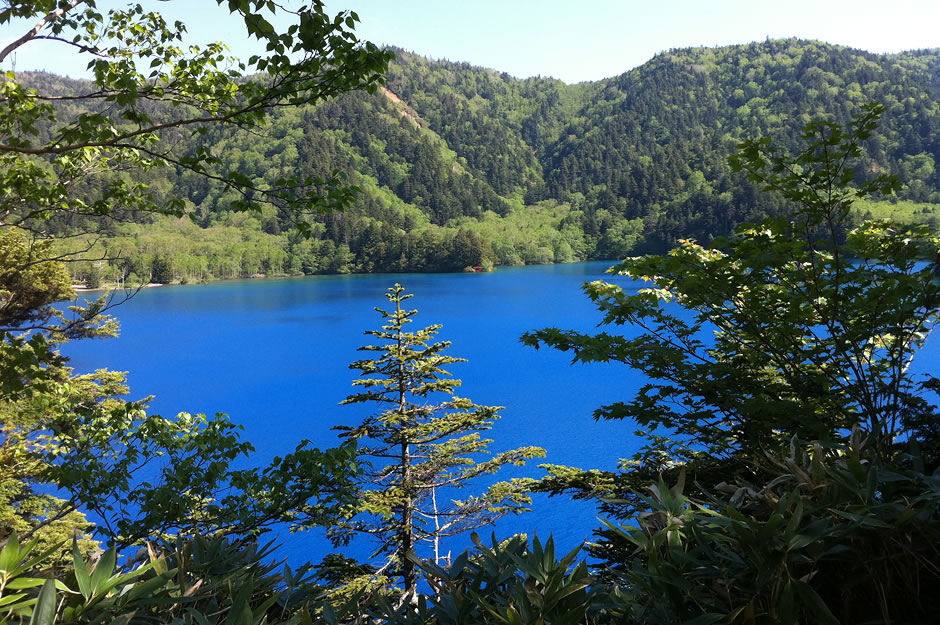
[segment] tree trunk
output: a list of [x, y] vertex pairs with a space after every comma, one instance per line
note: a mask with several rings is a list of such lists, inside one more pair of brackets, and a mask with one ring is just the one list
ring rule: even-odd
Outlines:
[[[414, 511], [414, 497], [413, 493], [410, 460], [410, 446], [408, 441], [403, 438], [401, 444], [402, 490], [403, 494], [402, 509], [402, 520], [400, 540], [400, 555], [402, 562], [402, 571], [406, 602], [417, 596], [417, 575], [416, 564], [408, 557], [414, 555], [413, 517]], [[406, 389], [407, 383], [404, 360], [399, 360], [398, 367], [399, 413], [403, 419], [407, 412]], [[400, 355], [402, 353], [403, 341], [402, 331], [399, 326], [397, 341]], [[399, 315], [401, 315], [400, 301], [397, 305]]]
[[414, 508], [413, 496], [411, 490], [410, 446], [404, 441], [401, 446], [403, 489], [401, 540], [401, 553], [404, 588], [406, 595], [416, 596], [417, 586], [417, 574], [416, 565], [408, 556], [414, 554], [413, 520]]

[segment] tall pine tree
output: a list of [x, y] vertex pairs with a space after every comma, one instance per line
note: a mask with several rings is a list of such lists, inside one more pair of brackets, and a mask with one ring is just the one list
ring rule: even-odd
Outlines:
[[431, 547], [435, 561], [441, 561], [441, 539], [487, 525], [504, 514], [524, 512], [530, 503], [530, 479], [518, 478], [492, 484], [484, 492], [461, 499], [450, 498], [476, 478], [495, 473], [506, 465], [523, 465], [529, 458], [545, 456], [540, 447], [525, 447], [493, 454], [486, 449], [492, 440], [481, 438], [481, 432], [489, 430], [501, 407], [479, 406], [453, 392], [462, 383], [443, 368], [464, 360], [444, 354], [451, 342], [433, 340], [441, 326], [436, 324], [413, 332], [405, 331], [417, 310], [404, 311], [401, 304], [411, 297], [398, 283], [386, 293], [393, 310], [376, 309], [385, 321], [380, 330], [365, 331], [379, 342], [359, 348], [376, 356], [351, 363], [350, 368], [359, 370], [362, 376], [352, 384], [363, 389], [344, 400], [344, 404], [375, 402], [381, 410], [355, 427], [339, 427], [343, 437], [360, 439], [359, 457], [370, 464], [361, 483], [356, 514], [341, 526], [347, 537], [358, 531], [369, 534], [381, 541], [376, 553], [388, 558], [380, 570], [401, 574], [406, 599], [415, 595], [419, 575], [414, 559], [423, 545]]

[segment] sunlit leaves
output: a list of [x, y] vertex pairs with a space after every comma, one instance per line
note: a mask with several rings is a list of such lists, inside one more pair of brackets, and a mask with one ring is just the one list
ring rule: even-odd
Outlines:
[[[318, 2], [298, 11], [298, 24], [279, 33], [261, 11], [280, 12], [274, 3], [234, 2], [227, 7], [242, 17], [248, 34], [267, 43], [269, 55], [252, 57], [247, 66], [228, 56], [223, 43], [183, 47], [184, 24], [166, 22], [159, 13], [145, 11], [139, 4], [101, 14], [92, 5], [65, 10], [51, 23], [51, 31], [89, 56], [95, 82], [69, 97], [69, 101], [82, 103], [92, 111], [58, 117], [59, 104], [54, 96], [21, 87], [16, 76], [9, 74], [0, 85], [3, 106], [0, 110], [0, 151], [15, 155], [14, 167], [29, 176], [22, 179], [31, 184], [13, 196], [12, 214], [16, 220], [45, 219], [60, 212], [85, 213], [82, 204], [91, 204], [89, 197], [61, 196], [61, 189], [72, 180], [99, 179], [112, 186], [115, 171], [172, 164], [207, 176], [241, 194], [243, 199], [233, 204], [234, 209], [252, 209], [259, 203], [273, 203], [289, 212], [342, 210], [356, 190], [344, 188], [334, 180], [325, 185], [290, 179], [272, 188], [217, 168], [218, 159], [204, 148], [187, 154], [175, 139], [178, 132], [199, 132], [208, 125], [233, 124], [242, 127], [259, 127], [272, 108], [314, 102], [356, 89], [375, 90], [391, 54], [359, 41], [351, 31], [358, 18], [346, 12], [330, 18]], [[121, 194], [101, 193], [94, 201], [93, 215], [108, 216], [119, 210], [155, 211], [176, 214], [180, 211], [145, 192]], [[4, 19], [47, 14], [45, 2], [28, 2], [4, 13]], [[31, 156], [45, 157], [42, 171], [27, 172]], [[80, 165], [70, 153], [94, 147]], [[48, 138], [36, 141], [40, 125]]]
[[245, 625], [312, 622], [311, 613], [317, 611], [320, 601], [311, 596], [312, 580], [307, 566], [296, 570], [272, 562], [272, 547], [249, 540], [232, 542], [219, 538], [209, 538], [150, 543], [135, 557], [123, 562], [112, 549], [94, 558], [86, 558], [76, 551], [70, 560], [65, 581], [48, 578], [54, 564], [47, 553], [36, 553], [33, 542], [22, 549], [14, 534], [0, 555], [0, 621], [20, 624], [164, 622], [192, 623], [199, 625], [226, 623]]
[[681, 438], [688, 437], [715, 457], [777, 445], [780, 432], [796, 433], [808, 439], [829, 439], [854, 426], [888, 444], [904, 431], [903, 419], [917, 388], [905, 372], [912, 356], [938, 318], [940, 291], [933, 270], [940, 244], [925, 227], [871, 222], [848, 231], [848, 209], [853, 199], [872, 192], [887, 193], [896, 188], [897, 180], [883, 175], [864, 187], [850, 187], [855, 178], [850, 166], [859, 153], [859, 144], [873, 132], [882, 107], [868, 104], [847, 130], [825, 122], [811, 122], [803, 132], [808, 148], [792, 159], [765, 139], [743, 143], [732, 166], [799, 205], [789, 219], [770, 220], [740, 228], [734, 237], [705, 246], [686, 240], [667, 255], [627, 259], [612, 271], [652, 285], [630, 294], [618, 285], [595, 281], [584, 287], [604, 315], [603, 324], [634, 327], [636, 335], [589, 334], [544, 330], [526, 335], [525, 341], [572, 351], [578, 361], [622, 361], [645, 372], [652, 380], [633, 400], [598, 410], [598, 417], [635, 419], [640, 425], [665, 427]]
[[544, 449], [529, 446], [496, 453], [487, 450], [492, 441], [480, 435], [491, 427], [501, 408], [482, 406], [454, 394], [461, 381], [450, 376], [449, 365], [463, 361], [445, 353], [451, 342], [435, 340], [439, 324], [409, 331], [408, 326], [418, 311], [404, 309], [402, 304], [412, 297], [398, 283], [386, 293], [393, 310], [376, 309], [384, 319], [381, 329], [365, 331], [377, 342], [358, 348], [372, 357], [350, 364], [361, 376], [352, 383], [361, 389], [342, 403], [375, 403], [379, 411], [354, 427], [338, 426], [344, 437], [360, 441], [359, 456], [369, 465], [359, 483], [358, 501], [347, 519], [333, 529], [336, 542], [348, 541], [354, 532], [366, 533], [381, 540], [376, 552], [389, 558], [388, 565], [397, 564], [401, 569], [406, 593], [415, 593], [417, 581], [414, 557], [418, 550], [433, 549], [434, 562], [441, 562], [440, 540], [487, 524], [505, 514], [525, 511], [531, 502], [529, 491], [532, 479], [517, 479], [491, 484], [484, 492], [457, 499], [455, 490], [471, 487], [475, 479], [496, 473], [507, 465], [523, 465], [529, 459], [544, 456]]

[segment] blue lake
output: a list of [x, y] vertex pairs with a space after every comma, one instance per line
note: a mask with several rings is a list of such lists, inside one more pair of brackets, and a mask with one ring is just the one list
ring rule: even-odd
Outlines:
[[[449, 368], [464, 383], [457, 393], [480, 404], [506, 406], [489, 437], [494, 438], [491, 451], [538, 444], [547, 450], [546, 463], [612, 469], [638, 447], [631, 423], [593, 422], [593, 409], [626, 396], [643, 382], [636, 373], [622, 366], [570, 365], [570, 355], [522, 346], [518, 338], [525, 331], [547, 326], [591, 331], [601, 317], [581, 291], [583, 282], [604, 277], [609, 262], [504, 269], [486, 274], [374, 274], [224, 282], [195, 286], [171, 286], [144, 290], [113, 312], [122, 324], [120, 338], [73, 343], [66, 350], [77, 373], [103, 368], [128, 371], [132, 398], [155, 395], [150, 412], [160, 414], [224, 412], [245, 428], [244, 437], [255, 445], [258, 465], [290, 451], [305, 437], [321, 448], [338, 444], [332, 425], [357, 423], [370, 412], [366, 405], [337, 406], [353, 389], [351, 383], [358, 373], [347, 366], [363, 356], [355, 349], [371, 340], [362, 331], [379, 328], [382, 319], [373, 307], [386, 307], [385, 290], [398, 281], [415, 297], [407, 302], [419, 311], [413, 327], [443, 323], [439, 338], [453, 343], [448, 353], [469, 360]], [[531, 513], [500, 520], [494, 528], [498, 535], [537, 531], [541, 537], [551, 533], [565, 548], [580, 544], [598, 524], [592, 505], [539, 496]], [[280, 536], [292, 563], [320, 559], [330, 546], [318, 532]], [[534, 460], [522, 474], [541, 476]], [[368, 555], [369, 543], [352, 548], [361, 556]], [[468, 537], [451, 544], [457, 550], [470, 543]]]
[[[598, 406], [631, 396], [645, 381], [640, 374], [621, 365], [571, 365], [569, 354], [523, 347], [518, 338], [527, 330], [550, 327], [591, 331], [601, 317], [581, 290], [583, 282], [604, 277], [608, 262], [588, 263], [503, 269], [487, 274], [375, 274], [225, 282], [196, 286], [174, 286], [144, 290], [114, 311], [123, 326], [119, 339], [75, 342], [66, 351], [78, 373], [103, 368], [128, 371], [132, 398], [155, 395], [150, 412], [160, 414], [225, 412], [245, 429], [244, 435], [257, 449], [254, 462], [262, 465], [275, 456], [291, 451], [305, 437], [321, 448], [339, 443], [331, 426], [356, 424], [370, 411], [366, 405], [337, 406], [353, 389], [351, 383], [358, 373], [347, 366], [361, 357], [356, 348], [371, 341], [362, 331], [379, 328], [381, 321], [373, 307], [386, 307], [385, 290], [397, 281], [416, 296], [408, 302], [419, 311], [413, 327], [443, 323], [439, 338], [452, 341], [451, 354], [469, 360], [450, 369], [464, 383], [458, 393], [480, 404], [506, 406], [491, 434], [493, 451], [527, 445], [544, 446], [549, 463], [610, 470], [639, 447], [631, 422], [594, 422], [592, 412]], [[501, 536], [522, 532], [552, 534], [564, 549], [580, 544], [598, 524], [592, 505], [560, 498], [537, 497], [532, 512], [500, 520], [493, 529]], [[320, 532], [278, 536], [293, 564], [318, 560], [332, 549]], [[913, 366], [923, 372], [937, 364], [940, 339], [934, 335]], [[343, 550], [350, 555], [366, 558], [370, 545], [366, 542]], [[449, 545], [457, 551], [470, 543], [467, 537]], [[522, 473], [540, 476], [534, 462]]]

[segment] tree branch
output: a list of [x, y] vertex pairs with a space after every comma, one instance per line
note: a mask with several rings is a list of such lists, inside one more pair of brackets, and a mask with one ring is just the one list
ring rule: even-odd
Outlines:
[[21, 37], [4, 48], [0, 54], [0, 63], [4, 62], [8, 55], [32, 39], [36, 37], [41, 30], [47, 25], [60, 17], [73, 8], [85, 2], [85, 0], [71, 0], [67, 6], [59, 8], [49, 13], [37, 22], [33, 28]]

